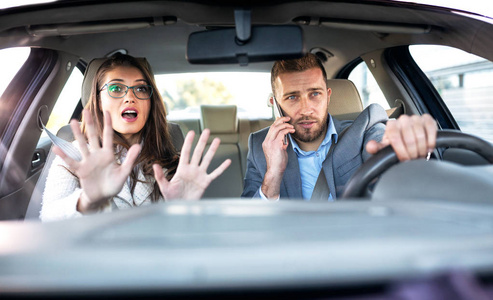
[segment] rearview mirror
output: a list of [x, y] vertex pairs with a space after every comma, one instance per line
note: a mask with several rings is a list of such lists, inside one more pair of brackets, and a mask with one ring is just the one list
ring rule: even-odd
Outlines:
[[189, 37], [187, 49], [187, 60], [193, 64], [235, 64], [246, 65], [252, 62], [259, 62], [299, 58], [304, 55], [303, 33], [300, 27], [293, 25], [285, 25], [281, 26], [252, 26], [249, 40], [242, 41], [237, 38], [237, 31], [233, 28], [211, 30], [192, 33]]

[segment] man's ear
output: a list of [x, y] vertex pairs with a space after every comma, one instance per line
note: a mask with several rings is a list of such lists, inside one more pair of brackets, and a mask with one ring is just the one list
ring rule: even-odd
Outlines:
[[331, 103], [330, 102], [330, 97], [332, 92], [331, 88], [327, 88], [327, 104]]
[[272, 93], [270, 93], [268, 99], [269, 106], [273, 106], [274, 104], [274, 94]]

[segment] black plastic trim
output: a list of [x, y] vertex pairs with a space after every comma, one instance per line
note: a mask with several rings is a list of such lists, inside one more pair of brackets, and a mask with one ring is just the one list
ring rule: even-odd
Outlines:
[[353, 60], [340, 69], [335, 78], [340, 79], [348, 79], [350, 74], [359, 64], [363, 62], [363, 60], [361, 57], [357, 57], [357, 58]]

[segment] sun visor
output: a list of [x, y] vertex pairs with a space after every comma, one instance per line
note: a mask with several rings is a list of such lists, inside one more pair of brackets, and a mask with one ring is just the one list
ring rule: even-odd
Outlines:
[[237, 35], [237, 29], [231, 28], [210, 30], [192, 33], [189, 37], [187, 48], [187, 60], [193, 64], [233, 64], [248, 65], [248, 63], [300, 58], [305, 54], [302, 29], [298, 26], [294, 25], [284, 25], [280, 26], [252, 26], [251, 31], [247, 40], [239, 39]]

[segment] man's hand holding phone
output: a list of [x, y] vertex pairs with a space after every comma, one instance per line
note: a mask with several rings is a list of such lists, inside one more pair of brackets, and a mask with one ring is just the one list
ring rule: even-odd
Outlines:
[[[282, 117], [284, 117], [284, 114], [279, 104], [274, 96], [272, 96], [273, 102], [274, 114], [276, 118], [276, 120]], [[287, 145], [287, 135], [288, 134], [284, 135], [284, 139], [283, 141], [284, 145]]]
[[276, 199], [279, 197], [280, 185], [284, 172], [287, 166], [288, 158], [287, 150], [288, 144], [287, 135], [295, 132], [294, 126], [289, 123], [291, 117], [283, 116], [282, 111], [275, 100], [273, 98], [273, 102], [276, 119], [271, 126], [262, 144], [263, 151], [266, 159], [267, 168], [261, 189], [263, 194], [270, 199]]

